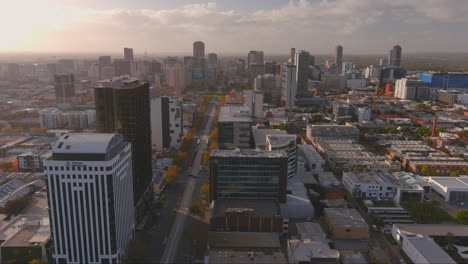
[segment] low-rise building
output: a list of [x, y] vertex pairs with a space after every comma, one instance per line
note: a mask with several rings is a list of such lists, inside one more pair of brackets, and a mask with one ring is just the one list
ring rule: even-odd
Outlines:
[[48, 158], [52, 155], [50, 149], [37, 149], [35, 150], [26, 152], [21, 154], [22, 155], [17, 156], [18, 164], [18, 169], [23, 172], [30, 171], [38, 172], [43, 171], [44, 167], [43, 165], [43, 161]]
[[302, 168], [299, 170], [304, 171], [311, 171], [312, 173], [316, 173], [323, 172], [323, 171], [325, 167], [325, 161], [312, 145], [306, 145], [302, 144], [297, 146], [299, 151], [298, 151], [300, 159], [300, 164], [303, 164]]
[[210, 230], [220, 232], [274, 232], [281, 233], [288, 230], [288, 220], [283, 218], [277, 201], [245, 200], [240, 201], [236, 200], [216, 200], [213, 204], [210, 222]]
[[247, 263], [272, 264], [288, 264], [286, 257], [282, 251], [280, 241], [277, 233], [235, 232], [208, 232], [208, 262], [213, 264], [222, 263], [230, 264]]
[[290, 264], [313, 263], [340, 263], [340, 253], [335, 249], [331, 249], [324, 233], [319, 224], [310, 222], [296, 223], [299, 235], [299, 236], [288, 240], [287, 248], [288, 252], [288, 260]]
[[50, 225], [48, 216], [22, 217], [16, 218], [5, 226], [2, 225], [0, 232], [1, 250], [1, 263], [30, 263], [35, 260], [46, 262], [48, 261], [47, 251], [50, 246]]
[[432, 191], [434, 191], [442, 197], [445, 201], [450, 202], [461, 202], [465, 203], [468, 202], [468, 176], [463, 176], [461, 177], [428, 177], [428, 182], [430, 186]]
[[328, 230], [331, 234], [334, 239], [370, 239], [369, 229], [368, 225], [355, 209], [351, 208], [324, 208], [324, 220]]
[[394, 189], [393, 185], [389, 184], [376, 173], [363, 173], [343, 172], [342, 183], [348, 191], [354, 195], [367, 198], [386, 198], [394, 196]]
[[341, 125], [308, 125], [306, 133], [307, 140], [313, 142], [315, 138], [331, 138], [348, 139], [359, 140], [360, 132], [357, 128], [353, 126]]
[[[401, 247], [402, 249], [411, 260], [414, 263], [421, 263], [425, 264], [434, 263], [440, 263], [455, 264], [456, 262], [442, 249], [429, 237], [425, 235], [417, 233], [408, 232], [399, 228], [401, 225], [394, 225], [392, 229], [392, 235]], [[407, 224], [402, 226], [408, 226]]]

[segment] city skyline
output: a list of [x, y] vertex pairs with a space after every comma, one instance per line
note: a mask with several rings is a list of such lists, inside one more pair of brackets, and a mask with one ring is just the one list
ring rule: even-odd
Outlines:
[[[126, 4], [124, 0], [96, 4], [91, 1], [58, 1], [54, 0], [34, 1], [23, 0], [8, 3], [4, 9], [5, 13], [0, 17], [0, 22], [12, 29], [0, 37], [0, 52], [101, 52], [117, 52], [124, 46], [133, 47], [137, 53], [183, 53], [191, 51], [191, 43], [197, 40], [206, 42], [206, 51], [220, 53], [243, 53], [250, 50], [261, 50], [271, 54], [286, 53], [292, 47], [308, 50], [315, 54], [330, 53], [330, 47], [340, 44], [344, 46], [348, 54], [385, 53], [386, 47], [397, 44], [405, 47], [405, 52], [468, 52], [468, 48], [464, 45], [468, 40], [464, 31], [468, 21], [462, 16], [468, 9], [468, 3], [461, 0], [447, 1], [443, 4], [437, 1], [380, 1], [376, 2], [352, 0], [320, 1], [310, 0], [284, 1], [240, 1], [236, 4], [225, 1], [208, 2], [180, 0], [168, 2], [141, 0]], [[449, 39], [452, 41], [434, 41], [434, 35], [441, 40]], [[23, 14], [20, 21], [16, 15], [19, 11]], [[280, 42], [274, 39], [286, 40]]]

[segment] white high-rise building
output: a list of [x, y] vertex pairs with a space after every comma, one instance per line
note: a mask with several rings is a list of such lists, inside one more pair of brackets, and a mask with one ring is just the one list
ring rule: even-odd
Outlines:
[[178, 149], [182, 143], [183, 131], [183, 120], [182, 99], [175, 97], [160, 97], [151, 100], [151, 120], [152, 142], [152, 150], [161, 151], [165, 149], [173, 148]]
[[428, 85], [423, 81], [415, 79], [405, 78], [396, 80], [395, 86], [395, 97], [406, 100], [428, 100], [430, 93]]
[[294, 107], [295, 105], [297, 91], [296, 74], [296, 66], [291, 64], [287, 64], [285, 63], [282, 67], [281, 77], [282, 97], [282, 101], [284, 102], [284, 106], [289, 108], [290, 107]]
[[61, 137], [52, 147], [52, 158], [44, 161], [44, 172], [47, 178], [48, 190], [49, 212], [53, 245], [52, 257], [56, 263], [122, 263], [126, 253], [129, 243], [133, 237], [135, 225], [133, 194], [132, 159], [131, 145], [123, 140], [123, 136], [116, 134], [84, 134], [67, 134]]
[[[354, 66], [355, 65], [351, 62], [343, 62], [342, 65], [342, 69], [341, 73], [344, 75], [349, 71], [353, 70]], [[337, 67], [339, 67], [338, 65]]]
[[264, 117], [263, 116], [263, 111], [264, 95], [262, 91], [256, 90], [245, 90], [244, 93], [244, 97], [245, 105], [249, 108], [251, 113], [253, 117], [260, 118]]

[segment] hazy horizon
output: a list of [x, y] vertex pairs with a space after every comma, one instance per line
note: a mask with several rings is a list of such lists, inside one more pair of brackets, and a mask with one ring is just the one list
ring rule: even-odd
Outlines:
[[174, 0], [170, 1], [154, 0], [104, 0], [100, 1], [84, 0], [17, 0], [4, 3], [0, 12], [0, 22], [6, 29], [0, 36], [0, 53], [22, 52], [35, 53], [51, 52], [56, 53], [119, 53], [123, 47], [133, 47], [137, 55], [146, 52], [153, 54], [191, 54], [193, 41], [202, 40], [206, 45], [206, 52], [235, 55], [244, 54], [250, 50], [261, 50], [270, 54], [287, 54], [291, 47], [308, 50], [314, 54], [331, 54], [337, 44], [344, 46], [344, 54], [387, 54], [394, 44], [403, 46], [403, 53], [449, 52], [468, 53], [467, 16], [468, 0], [382, 0], [378, 1], [362, 0], [244, 0], [232, 1]]

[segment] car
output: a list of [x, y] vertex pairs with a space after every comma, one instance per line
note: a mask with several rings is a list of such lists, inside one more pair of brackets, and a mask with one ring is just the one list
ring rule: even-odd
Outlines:
[[406, 264], [406, 261], [404, 259], [400, 259], [400, 264]]
[[379, 231], [379, 229], [376, 225], [372, 225], [373, 230], [378, 231]]

